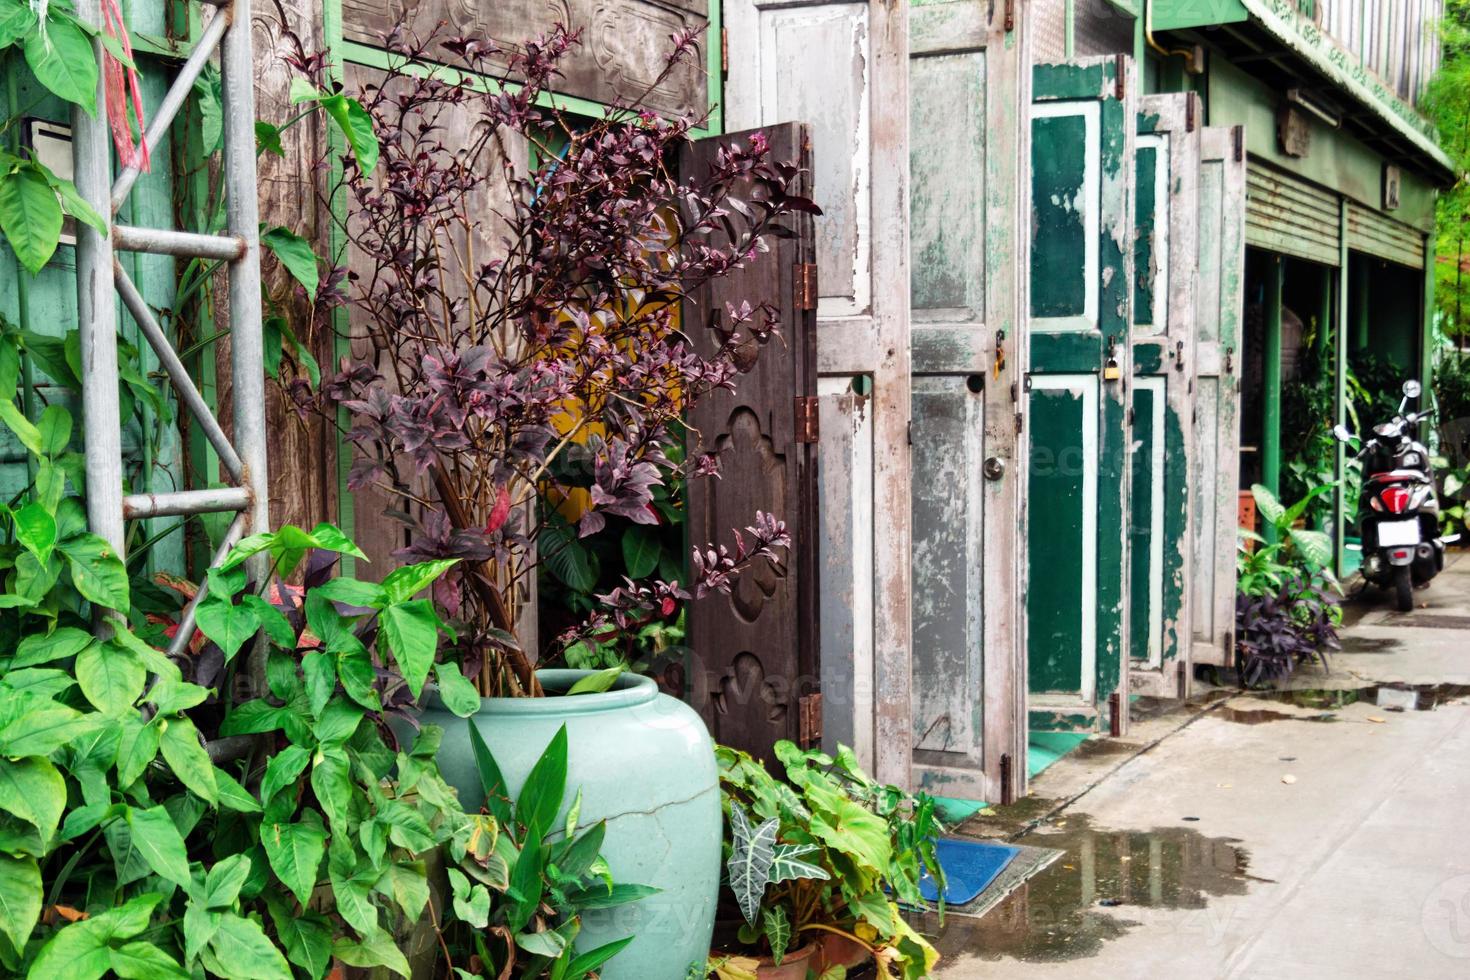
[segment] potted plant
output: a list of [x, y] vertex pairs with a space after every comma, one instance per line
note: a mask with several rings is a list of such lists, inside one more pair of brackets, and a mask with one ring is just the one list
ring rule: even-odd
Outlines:
[[746, 754], [723, 746], [717, 750], [727, 819], [726, 886], [741, 919], [720, 938], [740, 944], [740, 949], [719, 948], [711, 955], [727, 977], [744, 972], [762, 978], [805, 977], [808, 967], [819, 973], [833, 966], [851, 967], [872, 957], [882, 976], [897, 975], [910, 980], [930, 975], [939, 954], [903, 919], [899, 904], [923, 909], [918, 881], [927, 873], [943, 886], [943, 874], [935, 853], [935, 839], [942, 830], [931, 798], [879, 784], [862, 771], [850, 749], [841, 746], [835, 756], [780, 741], [775, 749], [784, 779]]
[[[508, 793], [521, 792], [546, 741], [565, 725], [571, 781], [581, 786], [582, 818], [608, 821], [604, 848], [613, 876], [657, 886], [659, 895], [621, 914], [643, 916], [634, 942], [607, 966], [611, 977], [679, 974], [707, 951], [719, 875], [720, 807], [712, 743], [697, 715], [641, 677], [623, 673], [537, 671], [542, 653], [644, 627], [689, 598], [730, 587], [731, 578], [790, 544], [783, 522], [759, 512], [733, 548], [700, 547], [688, 578], [648, 576], [601, 595], [591, 616], [550, 643], [533, 644], [528, 600], [540, 566], [565, 561], [578, 537], [595, 533], [612, 516], [641, 525], [656, 522], [655, 491], [677, 479], [715, 474], [712, 456], [669, 454], [688, 408], [707, 393], [734, 385], [737, 349], [772, 339], [775, 311], [759, 303], [701, 313], [699, 326], [680, 322], [686, 298], [704, 284], [761, 257], [767, 237], [787, 233], [782, 221], [816, 206], [791, 192], [798, 168], [774, 159], [760, 137], [733, 142], [706, 173], [676, 174], [673, 162], [698, 119], [665, 119], [637, 104], [615, 106], [596, 120], [568, 116], [548, 94], [559, 64], [580, 38], [561, 27], [513, 51], [471, 39], [397, 31], [385, 41], [393, 56], [381, 77], [357, 95], [378, 149], [373, 168], [347, 158], [339, 189], [349, 201], [353, 264], [349, 300], [358, 356], [315, 385], [303, 374], [282, 379], [301, 410], [349, 420], [350, 490], [371, 494], [408, 525], [409, 543], [394, 556], [412, 564], [446, 562], [427, 599], [453, 635], [443, 656], [461, 667], [480, 703], [461, 686], [396, 689], [390, 703], [437, 725], [462, 708], [497, 757]], [[437, 762], [468, 808], [478, 807], [482, 791], [467, 727], [447, 724]], [[303, 77], [293, 93], [323, 101], [336, 91], [322, 61], [294, 58]], [[653, 90], [680, 61], [698, 56], [697, 34], [680, 33]], [[575, 490], [587, 501], [573, 526], [555, 508]], [[713, 330], [717, 343], [695, 347], [684, 331]], [[566, 483], [571, 472], [585, 475], [585, 487]]]

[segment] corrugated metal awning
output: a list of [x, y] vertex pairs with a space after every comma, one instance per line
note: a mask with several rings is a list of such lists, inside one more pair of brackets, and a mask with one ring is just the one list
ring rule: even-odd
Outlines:
[[1380, 213], [1350, 202], [1348, 212], [1348, 244], [1351, 249], [1415, 269], [1423, 270], [1425, 259], [1425, 234], [1417, 229]]
[[1340, 258], [1340, 204], [1336, 194], [1281, 171], [1251, 160], [1247, 169], [1246, 244], [1336, 267]]

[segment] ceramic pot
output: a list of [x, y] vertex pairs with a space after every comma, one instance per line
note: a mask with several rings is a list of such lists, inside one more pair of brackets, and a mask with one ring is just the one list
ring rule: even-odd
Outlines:
[[[710, 948], [720, 876], [722, 827], [718, 773], [711, 739], [700, 717], [684, 703], [659, 692], [652, 678], [624, 674], [607, 693], [557, 697], [590, 671], [542, 670], [537, 673], [548, 698], [486, 698], [472, 720], [498, 762], [512, 798], [518, 794], [529, 772], [561, 725], [568, 731], [568, 780], [560, 824], [579, 787], [582, 795], [580, 827], [607, 820], [603, 852], [616, 882], [652, 885], [661, 893], [620, 908], [585, 913], [577, 947], [581, 952], [630, 935], [636, 938], [599, 972], [605, 980], [684, 980], [692, 963], [703, 964]], [[421, 720], [442, 727], [445, 733], [437, 761], [444, 778], [455, 787], [466, 810], [475, 811], [484, 800], [466, 723], [431, 700]]]
[[813, 941], [797, 949], [789, 951], [778, 966], [770, 957], [760, 957], [755, 973], [757, 980], [806, 980], [809, 968], [815, 969], [816, 959], [820, 947], [818, 942]]

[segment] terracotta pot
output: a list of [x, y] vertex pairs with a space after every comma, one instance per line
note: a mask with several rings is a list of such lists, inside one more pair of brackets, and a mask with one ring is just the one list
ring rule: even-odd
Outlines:
[[850, 970], [868, 961], [871, 957], [870, 951], [863, 945], [850, 937], [821, 930], [818, 941], [818, 951], [812, 967], [819, 975], [831, 967], [840, 966]]
[[780, 965], [776, 965], [770, 957], [760, 957], [755, 973], [758, 980], [806, 980], [808, 967], [815, 968], [815, 959], [820, 948], [819, 942], [813, 941], [795, 950], [790, 951], [784, 956]]

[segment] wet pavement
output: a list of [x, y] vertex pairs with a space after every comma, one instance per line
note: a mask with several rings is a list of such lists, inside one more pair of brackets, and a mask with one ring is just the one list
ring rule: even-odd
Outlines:
[[1194, 705], [1149, 707], [1125, 740], [1094, 739], [1033, 782], [1033, 795], [1013, 806], [983, 812], [960, 832], [1061, 850], [1063, 855], [979, 919], [952, 916], [925, 924], [944, 956], [940, 977], [1239, 977], [1243, 978], [1470, 977], [1470, 555], [1463, 554], [1422, 598], [1426, 607], [1400, 617], [1363, 602], [1330, 671], [1306, 670], [1282, 692], [1215, 692]]

